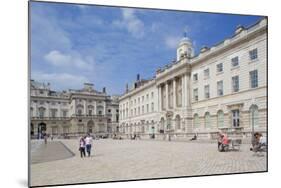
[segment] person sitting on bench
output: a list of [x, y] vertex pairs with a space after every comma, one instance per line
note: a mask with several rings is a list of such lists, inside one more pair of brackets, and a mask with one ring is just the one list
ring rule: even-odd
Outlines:
[[193, 138], [190, 139], [190, 141], [195, 140], [197, 140], [197, 136], [198, 135], [194, 134]]

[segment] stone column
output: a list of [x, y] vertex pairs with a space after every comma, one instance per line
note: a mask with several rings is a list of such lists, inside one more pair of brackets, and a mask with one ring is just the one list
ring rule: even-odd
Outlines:
[[191, 104], [190, 106], [191, 100], [190, 102], [191, 97], [191, 93], [190, 88], [191, 90], [190, 85], [190, 75], [186, 74], [185, 78], [186, 76], [186, 85], [185, 83], [186, 87], [186, 90], [184, 91], [188, 92], [186, 94], [186, 103], [185, 103], [188, 108], [190, 108]]
[[170, 109], [169, 108], [169, 101], [168, 88], [168, 80], [165, 84], [165, 86], [166, 92], [165, 90], [166, 94], [166, 110]]
[[176, 84], [176, 78], [174, 78], [173, 81], [173, 100], [172, 98], [173, 102], [173, 106], [172, 104], [173, 108], [174, 110], [177, 106], [177, 100], [175, 99], [177, 99]]
[[162, 88], [160, 84], [158, 87], [158, 97], [159, 95], [158, 100], [158, 106], [159, 110], [157, 111], [162, 111], [162, 95], [161, 91], [162, 93]]
[[85, 112], [83, 112], [85, 116], [87, 113], [86, 104], [86, 100], [83, 100], [83, 104], [84, 108], [83, 111]]
[[187, 92], [186, 85], [186, 76], [188, 75], [184, 74], [181, 79], [182, 79], [182, 106], [185, 107], [186, 105], [186, 96]]

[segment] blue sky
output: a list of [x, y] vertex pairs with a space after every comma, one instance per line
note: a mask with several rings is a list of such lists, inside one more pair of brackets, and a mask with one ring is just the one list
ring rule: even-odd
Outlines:
[[197, 54], [202, 46], [212, 46], [226, 38], [232, 36], [237, 25], [250, 26], [262, 18], [255, 16], [246, 16], [175, 11], [170, 11], [143, 9], [134, 9], [111, 7], [78, 5], [53, 3], [31, 2], [31, 78], [38, 81], [51, 83], [51, 87], [56, 90], [81, 89], [84, 82], [90, 82], [94, 84], [95, 89], [100, 90], [106, 86], [108, 94], [120, 94], [124, 92], [126, 83], [132, 84], [138, 73], [144, 78], [152, 78], [157, 68], [162, 67], [176, 58], [176, 47], [183, 34], [184, 30], [187, 30], [187, 35], [192, 41]]

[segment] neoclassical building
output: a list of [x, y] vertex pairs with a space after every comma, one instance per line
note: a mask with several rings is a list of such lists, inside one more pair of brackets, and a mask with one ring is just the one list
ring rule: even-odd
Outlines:
[[93, 84], [87, 83], [84, 84], [84, 88], [80, 90], [71, 90], [60, 92], [51, 90], [50, 84], [41, 83], [31, 80], [30, 85], [30, 106], [31, 128], [30, 127], [31, 136], [37, 137], [43, 133], [51, 134], [55, 136], [73, 136], [84, 135], [87, 133], [91, 133], [102, 136], [118, 131], [119, 111], [118, 100], [118, 96], [110, 96], [106, 94], [106, 89], [105, 87], [101, 93], [93, 88]]
[[250, 136], [253, 131], [267, 132], [267, 19], [263, 18], [258, 22], [247, 28], [240, 26], [237, 27], [233, 36], [222, 41], [216, 45], [209, 48], [204, 46], [196, 56], [195, 56], [191, 40], [185, 36], [180, 40], [176, 53], [176, 60], [157, 70], [153, 78], [148, 80], [141, 79], [139, 74], [130, 88], [127, 84], [125, 93], [119, 98], [119, 104], [120, 120], [119, 125], [121, 133], [128, 136], [135, 134], [145, 137], [152, 136], [158, 138], [162, 138], [169, 134], [179, 139], [185, 137], [189, 137], [196, 134], [200, 137], [211, 138], [221, 130], [239, 130], [244, 137]]

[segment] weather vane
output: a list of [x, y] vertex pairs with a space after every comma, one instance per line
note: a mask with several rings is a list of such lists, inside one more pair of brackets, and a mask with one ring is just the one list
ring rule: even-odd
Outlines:
[[189, 27], [185, 26], [184, 31], [184, 36], [186, 39], [187, 36], [188, 28]]

